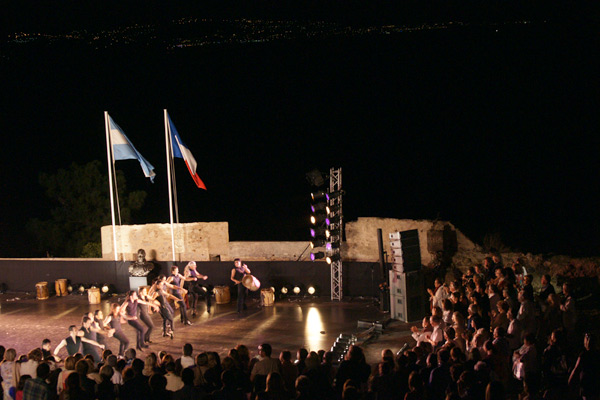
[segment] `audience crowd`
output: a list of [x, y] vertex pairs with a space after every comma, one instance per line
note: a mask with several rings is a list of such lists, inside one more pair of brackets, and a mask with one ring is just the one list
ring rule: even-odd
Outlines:
[[596, 348], [596, 335], [580, 330], [571, 286], [567, 283], [562, 286], [562, 295], [557, 294], [548, 275], [541, 276], [540, 290], [534, 291], [532, 276], [522, 274], [518, 264], [505, 268], [497, 255], [485, 259], [483, 264], [469, 270], [457, 280], [447, 282], [437, 277], [433, 288], [428, 289], [430, 296], [430, 315], [424, 318], [421, 326], [412, 327], [412, 338], [395, 354], [391, 349], [383, 350], [379, 363], [368, 365], [361, 346], [351, 346], [342, 363], [333, 363], [334, 354], [322, 350], [318, 352], [298, 349], [294, 357], [290, 350], [282, 350], [277, 357], [269, 343], [260, 344], [255, 353], [242, 343], [231, 349], [223, 358], [214, 351], [194, 353], [193, 345], [185, 343], [180, 354], [138, 352], [130, 347], [120, 357], [105, 349], [98, 361], [94, 355], [78, 352], [61, 360], [50, 351], [51, 343], [45, 339], [41, 347], [19, 356], [14, 349], [0, 346], [0, 371], [4, 399], [31, 400], [46, 399], [75, 400], [200, 399], [279, 400], [306, 399], [423, 400], [530, 399], [600, 399], [600, 354]]

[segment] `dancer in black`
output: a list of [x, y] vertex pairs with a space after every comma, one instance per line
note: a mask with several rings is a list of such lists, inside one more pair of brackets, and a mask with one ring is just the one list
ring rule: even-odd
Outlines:
[[179, 305], [180, 314], [181, 318], [181, 322], [186, 325], [192, 325], [192, 323], [188, 320], [187, 315], [187, 311], [185, 302], [182, 296], [188, 291], [182, 287], [185, 280], [185, 277], [179, 273], [179, 270], [177, 266], [171, 266], [171, 275], [167, 279], [167, 283], [171, 284], [172, 295], [178, 299], [177, 302]]
[[165, 275], [160, 275], [153, 283], [149, 293], [150, 298], [152, 298], [160, 304], [160, 314], [163, 320], [163, 337], [170, 336], [172, 340], [174, 336], [174, 331], [173, 316], [174, 312], [168, 300], [171, 299], [178, 301], [178, 299], [165, 290], [170, 286], [174, 286], [167, 283]]
[[241, 313], [242, 310], [246, 310], [247, 308], [245, 301], [247, 293], [247, 288], [243, 286], [242, 281], [243, 277], [247, 274], [251, 274], [251, 272], [247, 265], [242, 263], [241, 259], [237, 258], [234, 261], [234, 266], [231, 271], [231, 279], [237, 286], [238, 297], [237, 300], [237, 312]]
[[115, 303], [112, 303], [110, 313], [103, 322], [105, 326], [110, 327], [109, 334], [110, 335], [119, 341], [119, 351], [118, 355], [123, 356], [125, 351], [129, 345], [129, 341], [123, 331], [121, 325], [125, 321], [122, 317], [119, 304]]
[[185, 283], [184, 286], [188, 291], [188, 298], [190, 303], [190, 307], [192, 311], [192, 316], [196, 316], [196, 305], [197, 299], [201, 296], [205, 295], [207, 311], [209, 314], [211, 307], [211, 302], [212, 286], [210, 285], [203, 288], [199, 281], [200, 279], [207, 280], [208, 276], [198, 273], [196, 267], [196, 261], [190, 261], [186, 266], [184, 270]]
[[[142, 287], [139, 291], [139, 298], [145, 302], [139, 304], [139, 314], [140, 320], [148, 327], [144, 336], [144, 343], [152, 343], [150, 339], [154, 326], [151, 318], [149, 314], [149, 304], [153, 304], [152, 300], [148, 296], [148, 291], [147, 287]], [[156, 307], [157, 312], [159, 307]]]
[[106, 345], [107, 339], [107, 330], [104, 324], [104, 316], [102, 310], [96, 310], [92, 315], [88, 314], [89, 317], [93, 319], [92, 322], [91, 329], [97, 333], [97, 342], [103, 345]]
[[136, 291], [129, 291], [126, 302], [121, 306], [121, 314], [127, 321], [129, 325], [133, 327], [136, 331], [136, 349], [141, 350], [148, 347], [148, 346], [144, 344], [144, 340], [146, 329], [138, 320], [138, 304], [149, 304], [144, 301], [139, 299]]
[[[82, 341], [82, 350], [84, 355], [90, 354], [93, 358], [95, 363], [100, 362], [101, 358], [96, 349], [96, 345], [93, 343], [97, 343], [97, 333], [93, 328], [92, 330], [93, 319], [87, 315], [82, 318], [82, 325], [79, 331], [81, 333], [83, 333], [83, 338], [87, 339], [86, 341]], [[103, 349], [105, 345], [101, 345]]]
[[104, 349], [105, 347], [94, 341], [92, 341], [84, 337], [83, 335], [75, 325], [71, 325], [69, 328], [69, 336], [61, 341], [55, 349], [54, 351], [54, 355], [58, 362], [59, 359], [58, 354], [63, 347], [66, 347], [68, 355], [71, 356], [76, 354], [80, 351], [82, 342], [90, 344], [98, 347]]

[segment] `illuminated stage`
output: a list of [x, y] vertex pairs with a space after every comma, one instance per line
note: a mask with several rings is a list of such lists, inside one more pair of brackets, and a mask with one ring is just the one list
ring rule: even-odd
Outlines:
[[[320, 349], [329, 350], [340, 333], [357, 333], [365, 330], [356, 327], [359, 320], [386, 320], [390, 315], [380, 312], [371, 299], [360, 298], [350, 301], [332, 302], [324, 298], [296, 298], [278, 299], [272, 307], [260, 307], [256, 293], [247, 300], [249, 309], [238, 316], [234, 299], [228, 304], [213, 305], [210, 315], [206, 312], [205, 303], [200, 300], [197, 317], [189, 317], [194, 325], [185, 327], [179, 321], [179, 314], [176, 310], [175, 339], [162, 338], [162, 320], [158, 314], [151, 315], [155, 326], [151, 339], [153, 343], [147, 351], [165, 350], [177, 357], [181, 355], [183, 344], [189, 342], [194, 346], [194, 355], [201, 351], [217, 351], [222, 357], [237, 344], [246, 344], [254, 355], [258, 344], [266, 342], [272, 345], [274, 353], [278, 355], [281, 350], [290, 350], [294, 355], [299, 346], [316, 351]], [[73, 295], [62, 297], [51, 297], [47, 300], [35, 300], [35, 294], [9, 293], [0, 296], [1, 303], [0, 316], [0, 344], [7, 348], [14, 347], [19, 355], [40, 346], [43, 339], [50, 338], [53, 349], [68, 333], [68, 326], [74, 324], [80, 326], [83, 313], [100, 309], [107, 315], [110, 302], [123, 302], [124, 296], [116, 296], [97, 305], [89, 305], [87, 296]], [[365, 345], [367, 360], [372, 363], [377, 362], [383, 348], [390, 348], [396, 352], [410, 337], [409, 327], [405, 324], [396, 321], [389, 324], [382, 334]], [[124, 330], [130, 341], [130, 346], [135, 345], [134, 329], [124, 323]], [[118, 340], [109, 337], [108, 346], [114, 353], [118, 353]], [[67, 354], [63, 351], [60, 355], [63, 359]]]

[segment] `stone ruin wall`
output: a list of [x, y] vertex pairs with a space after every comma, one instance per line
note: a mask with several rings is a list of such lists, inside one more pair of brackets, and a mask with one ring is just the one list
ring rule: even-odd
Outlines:
[[[199, 222], [174, 225], [176, 257], [177, 261], [230, 261], [237, 257], [250, 261], [287, 261], [308, 260], [310, 252], [309, 242], [275, 242], [229, 241], [228, 222]], [[375, 262], [379, 261], [377, 234], [377, 229], [382, 229], [384, 250], [388, 255], [389, 262], [391, 252], [388, 233], [417, 229], [419, 234], [422, 264], [427, 265], [432, 263], [431, 240], [427, 237], [433, 232], [441, 232], [445, 228], [455, 232], [458, 250], [453, 259], [455, 265], [462, 267], [482, 262], [484, 255], [480, 249], [449, 222], [437, 221], [363, 217], [345, 224], [346, 239], [343, 245], [344, 261]], [[146, 250], [148, 260], [167, 261], [172, 260], [171, 229], [169, 224], [148, 224], [116, 227], [119, 258], [129, 261], [135, 260], [138, 249], [142, 248]], [[105, 226], [101, 229], [103, 259], [114, 259], [113, 246], [112, 226]]]

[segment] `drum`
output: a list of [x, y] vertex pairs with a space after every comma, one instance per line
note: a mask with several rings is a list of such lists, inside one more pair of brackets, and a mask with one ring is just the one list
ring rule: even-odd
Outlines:
[[89, 304], [100, 304], [101, 300], [100, 288], [91, 287], [93, 288], [88, 289], [88, 296]]
[[55, 288], [56, 296], [65, 296], [69, 294], [68, 292], [67, 285], [67, 279], [59, 279], [55, 281]]
[[36, 289], [37, 299], [40, 300], [45, 300], [49, 298], [49, 293], [48, 282], [40, 282], [36, 284]]
[[230, 301], [230, 290], [228, 286], [217, 286], [214, 288], [216, 303], [219, 304], [228, 304]]
[[272, 288], [267, 288], [265, 289], [261, 289], [261, 300], [262, 306], [266, 306], [265, 307], [274, 305], [274, 296], [275, 298], [274, 292]]
[[248, 289], [252, 291], [257, 291], [260, 287], [261, 284], [259, 280], [252, 275], [248, 274], [242, 278], [242, 284]]

